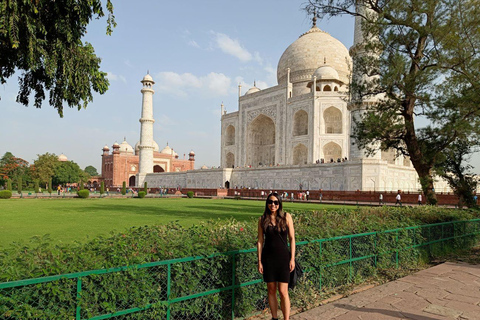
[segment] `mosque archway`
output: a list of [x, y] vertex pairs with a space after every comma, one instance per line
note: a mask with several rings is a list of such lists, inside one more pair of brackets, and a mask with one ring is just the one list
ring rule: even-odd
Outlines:
[[293, 136], [297, 136], [306, 135], [308, 134], [308, 116], [307, 112], [303, 110], [300, 110], [295, 113], [294, 117]]
[[248, 125], [247, 134], [247, 151], [246, 164], [253, 167], [265, 165], [275, 165], [275, 124], [271, 118], [261, 114]]
[[155, 165], [153, 168], [153, 172], [155, 173], [159, 173], [164, 172], [164, 169], [159, 165]]
[[323, 151], [325, 160], [325, 162], [330, 162], [333, 160], [335, 163], [337, 160], [342, 158], [342, 148], [338, 144], [333, 142], [329, 142], [323, 147]]
[[226, 136], [225, 145], [227, 146], [236, 144], [235, 143], [235, 127], [231, 125], [229, 125], [226, 130]]
[[294, 147], [293, 154], [293, 165], [299, 165], [306, 164], [307, 162], [308, 153], [308, 149], [305, 145], [301, 143]]
[[131, 176], [129, 179], [129, 186], [132, 187], [136, 186], [136, 178], [135, 176]]
[[329, 107], [324, 111], [325, 133], [328, 134], [341, 134], [343, 125], [342, 122], [342, 112], [337, 108], [333, 107]]
[[229, 168], [234, 168], [235, 164], [235, 158], [233, 153], [229, 152], [228, 154], [227, 152], [226, 159], [226, 167]]

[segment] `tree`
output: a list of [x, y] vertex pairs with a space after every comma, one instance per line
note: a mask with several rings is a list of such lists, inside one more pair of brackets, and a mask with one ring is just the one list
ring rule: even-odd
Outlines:
[[6, 152], [0, 160], [0, 184], [4, 185], [6, 180], [10, 179], [11, 180], [18, 181], [19, 176], [20, 177], [24, 178], [25, 182], [30, 180], [29, 172], [29, 164], [26, 160], [16, 157], [10, 152]]
[[435, 167], [436, 173], [447, 181], [454, 193], [460, 199], [458, 204], [461, 209], [465, 204], [469, 207], [474, 207], [476, 204], [474, 200], [474, 196], [476, 192], [477, 184], [477, 177], [469, 171], [474, 167], [465, 163], [470, 158], [471, 154], [474, 150], [471, 146], [471, 142], [464, 140], [459, 140], [449, 146], [442, 155], [441, 159], [436, 163]]
[[54, 171], [53, 182], [54, 185], [58, 185], [70, 183], [77, 183], [81, 179], [83, 172], [79, 166], [75, 162], [71, 161], [64, 161], [57, 164]]
[[[18, 80], [20, 87], [16, 101], [28, 107], [30, 98], [33, 94], [35, 108], [41, 108], [42, 103], [46, 98], [46, 92], [49, 92], [49, 104], [55, 108], [62, 118], [64, 103], [71, 107], [75, 107], [79, 110], [93, 100], [92, 90], [101, 94], [105, 93], [109, 85], [105, 72], [100, 71], [100, 58], [96, 56], [92, 45], [81, 40], [86, 33], [88, 25], [93, 18], [99, 18], [105, 15], [101, 0], [62, 0], [56, 1], [38, 0], [36, 1], [2, 1], [0, 8], [0, 83], [4, 84], [17, 70], [23, 71]], [[109, 36], [116, 25], [113, 14], [113, 6], [110, 0], [106, 0], [106, 8], [108, 12], [107, 27], [107, 33]]]
[[126, 182], [124, 181], [123, 180], [121, 192], [122, 195], [126, 195]]
[[[453, 142], [466, 137], [478, 136], [480, 128], [480, 72], [480, 37], [479, 0], [395, 0], [383, 1], [361, 0], [310, 0], [307, 11], [316, 10], [318, 16], [322, 17], [346, 14], [360, 18], [363, 37], [352, 49], [354, 65], [352, 82], [350, 89], [352, 110], [362, 108], [366, 110], [355, 123], [353, 135], [359, 147], [371, 153], [381, 150], [393, 149], [409, 158], [419, 177], [420, 183], [429, 204], [436, 204], [436, 198], [433, 186], [433, 169], [440, 156]], [[421, 117], [427, 123], [421, 128], [416, 121]], [[362, 103], [372, 98], [379, 99], [373, 104]]]
[[47, 152], [47, 153], [40, 155], [36, 155], [39, 157], [34, 161], [35, 171], [33, 174], [34, 178], [38, 179], [42, 183], [46, 184], [55, 173], [55, 168], [60, 162], [55, 154], [51, 154]]
[[84, 171], [88, 174], [90, 175], [88, 176], [97, 176], [99, 175], [96, 168], [90, 165], [86, 167]]

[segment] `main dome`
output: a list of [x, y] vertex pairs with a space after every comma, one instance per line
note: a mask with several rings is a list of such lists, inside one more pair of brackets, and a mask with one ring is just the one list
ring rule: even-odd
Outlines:
[[277, 80], [279, 85], [286, 81], [287, 73], [287, 69], [290, 68], [290, 81], [293, 83], [305, 81], [310, 81], [313, 74], [318, 68], [326, 64], [332, 67], [337, 71], [342, 82], [348, 83], [349, 74], [351, 69], [351, 60], [348, 50], [341, 42], [315, 26], [303, 34], [285, 50], [279, 61], [277, 69]]

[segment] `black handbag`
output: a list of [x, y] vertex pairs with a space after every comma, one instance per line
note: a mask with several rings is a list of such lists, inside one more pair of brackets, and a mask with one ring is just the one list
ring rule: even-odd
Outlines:
[[[303, 275], [303, 270], [299, 262], [295, 259], [295, 266], [293, 271], [291, 272], [290, 273], [290, 277], [288, 285], [289, 290], [290, 289], [294, 289], [297, 283]], [[286, 243], [283, 238], [279, 235], [282, 241], [285, 245], [288, 251], [290, 251], [287, 244]]]

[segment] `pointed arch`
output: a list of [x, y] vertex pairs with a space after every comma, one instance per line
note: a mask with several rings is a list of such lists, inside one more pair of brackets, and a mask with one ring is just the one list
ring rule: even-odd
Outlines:
[[332, 160], [336, 163], [337, 159], [342, 158], [342, 150], [341, 146], [334, 142], [328, 142], [323, 148], [324, 157], [326, 162], [330, 162]]
[[226, 167], [229, 168], [233, 168], [235, 165], [235, 158], [233, 153], [229, 152], [226, 155]]
[[331, 86], [330, 85], [326, 85], [323, 87], [323, 91], [332, 91]]
[[159, 165], [155, 165], [153, 168], [153, 172], [156, 173], [164, 172], [164, 169]]
[[324, 112], [325, 132], [327, 134], [341, 134], [343, 130], [342, 112], [337, 108], [332, 106], [332, 107], [327, 108]]
[[250, 165], [253, 167], [264, 165], [275, 165], [275, 125], [273, 120], [266, 115], [260, 114], [247, 127], [247, 149], [246, 165]]
[[308, 116], [307, 112], [303, 110], [300, 110], [295, 113], [294, 118], [293, 132], [293, 136], [297, 136], [306, 135], [308, 134]]
[[235, 128], [233, 125], [229, 125], [226, 130], [225, 143], [226, 146], [233, 145], [235, 144]]
[[293, 150], [293, 165], [298, 165], [307, 164], [308, 150], [308, 149], [304, 144], [300, 143], [301, 144], [296, 145]]
[[137, 186], [136, 185], [136, 176], [134, 175], [129, 178], [129, 184], [127, 184], [131, 187]]

